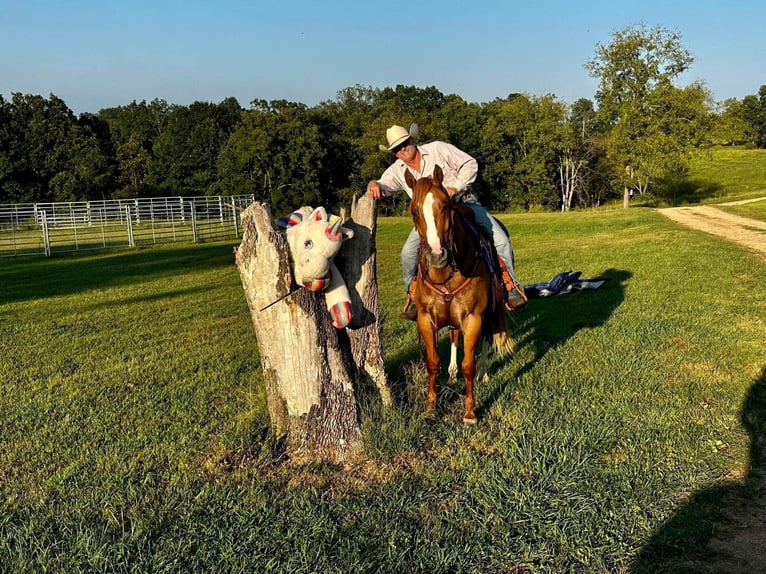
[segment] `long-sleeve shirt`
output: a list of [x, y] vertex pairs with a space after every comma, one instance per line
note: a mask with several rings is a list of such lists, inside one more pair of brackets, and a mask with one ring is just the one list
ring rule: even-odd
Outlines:
[[417, 146], [422, 156], [419, 172], [408, 167], [403, 160], [398, 159], [388, 167], [377, 181], [384, 196], [389, 196], [403, 189], [411, 199], [412, 191], [407, 185], [405, 179], [405, 173], [408, 169], [416, 178], [432, 176], [436, 165], [441, 167], [444, 175], [443, 184], [446, 188], [454, 188], [458, 191], [462, 191], [475, 181], [478, 171], [478, 164], [475, 159], [452, 144], [440, 141], [435, 141]]

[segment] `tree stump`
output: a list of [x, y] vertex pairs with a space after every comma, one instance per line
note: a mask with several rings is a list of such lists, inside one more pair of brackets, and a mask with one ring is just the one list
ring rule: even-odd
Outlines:
[[347, 225], [360, 234], [364, 248], [350, 248], [358, 237], [348, 240], [349, 249], [344, 245], [341, 265], [352, 299], [352, 312], [359, 320], [351, 324], [358, 328], [335, 329], [325, 306], [324, 295], [296, 287], [293, 278], [289, 250], [286, 239], [275, 229], [269, 207], [256, 201], [242, 213], [243, 239], [236, 252], [236, 259], [256, 336], [266, 388], [268, 409], [273, 429], [277, 436], [284, 436], [288, 456], [295, 464], [316, 461], [338, 463], [354, 460], [363, 454], [356, 392], [363, 387], [357, 383], [363, 370], [368, 372], [380, 390], [384, 404], [390, 402], [390, 394], [383, 369], [380, 342], [380, 325], [377, 315], [377, 285], [369, 285], [375, 278], [374, 234], [375, 212], [373, 205], [371, 221], [369, 210], [364, 211], [368, 220]]
[[382, 327], [380, 319], [376, 265], [376, 245], [377, 203], [364, 194], [359, 200], [354, 198], [351, 210], [351, 220], [345, 222], [344, 226], [354, 231], [354, 239], [344, 242], [341, 253], [343, 259], [341, 268], [348, 287], [351, 299], [353, 318], [348, 330], [354, 363], [366, 372], [377, 386], [384, 406], [391, 406], [391, 396], [384, 367], [381, 337]]

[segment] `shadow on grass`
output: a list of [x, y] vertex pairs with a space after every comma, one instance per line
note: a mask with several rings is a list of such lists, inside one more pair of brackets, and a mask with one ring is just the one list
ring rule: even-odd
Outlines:
[[[608, 269], [595, 277], [611, 279], [604, 286], [595, 290], [587, 290], [541, 298], [530, 299], [526, 306], [511, 315], [511, 332], [516, 342], [513, 361], [518, 361], [518, 357], [529, 356], [531, 350], [531, 358], [517, 369], [515, 376], [518, 377], [528, 372], [552, 350], [560, 346], [582, 329], [591, 329], [604, 324], [624, 300], [624, 283], [632, 277], [632, 272], [616, 269]], [[494, 387], [489, 396], [477, 409], [477, 413], [481, 418], [506, 391], [508, 381], [499, 379], [490, 373], [490, 382]]]
[[611, 280], [598, 290], [587, 290], [537, 299], [531, 299], [518, 315], [512, 316], [515, 320], [514, 335], [517, 341], [516, 350], [519, 355], [527, 348], [533, 349], [533, 358], [518, 370], [517, 375], [521, 375], [529, 371], [551, 350], [561, 345], [582, 329], [589, 329], [603, 325], [624, 300], [624, 283], [633, 276], [629, 271], [613, 269], [609, 269], [597, 276]]
[[703, 200], [717, 197], [723, 189], [720, 184], [712, 182], [684, 177], [676, 180], [662, 182], [661, 191], [656, 194], [668, 204], [672, 206], [676, 206], [701, 203]]
[[694, 494], [674, 516], [657, 531], [638, 556], [631, 570], [632, 574], [677, 573], [686, 574], [761, 573], [765, 571], [764, 552], [766, 545], [766, 366], [764, 366], [744, 401], [741, 411], [741, 422], [750, 435], [750, 464], [744, 480], [705, 489]]
[[178, 246], [125, 251], [99, 255], [80, 253], [50, 258], [30, 258], [0, 261], [0, 304], [80, 293], [92, 290], [139, 283], [165, 276], [170, 277], [200, 269], [215, 267], [234, 266], [234, 258], [231, 244], [218, 244]]

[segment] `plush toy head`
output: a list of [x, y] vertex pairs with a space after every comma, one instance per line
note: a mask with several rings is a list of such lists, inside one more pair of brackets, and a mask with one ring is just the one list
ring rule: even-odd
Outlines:
[[324, 207], [313, 208], [303, 207], [287, 216], [279, 219], [277, 223], [282, 228], [286, 229], [287, 242], [290, 249], [294, 266], [293, 270], [296, 283], [312, 291], [318, 292], [325, 291], [328, 309], [332, 315], [334, 327], [341, 328], [347, 326], [351, 320], [350, 298], [344, 282], [337, 268], [333, 263], [333, 259], [341, 247], [343, 238], [354, 236], [351, 231], [341, 227], [341, 218], [335, 215], [328, 215]]
[[328, 215], [322, 206], [315, 209], [304, 207], [279, 220], [278, 224], [286, 229], [286, 235], [293, 259], [295, 279], [297, 283], [312, 291], [322, 291], [328, 286], [331, 279], [330, 264], [340, 249], [342, 240], [341, 225], [341, 219], [334, 215]]

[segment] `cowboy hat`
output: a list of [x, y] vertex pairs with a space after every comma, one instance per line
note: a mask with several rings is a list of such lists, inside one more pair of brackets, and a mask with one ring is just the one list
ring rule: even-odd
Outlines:
[[387, 147], [381, 144], [379, 146], [380, 151], [391, 151], [411, 137], [415, 137], [418, 128], [416, 124], [412, 124], [409, 132], [403, 126], [394, 125], [386, 130], [386, 137], [389, 145]]

